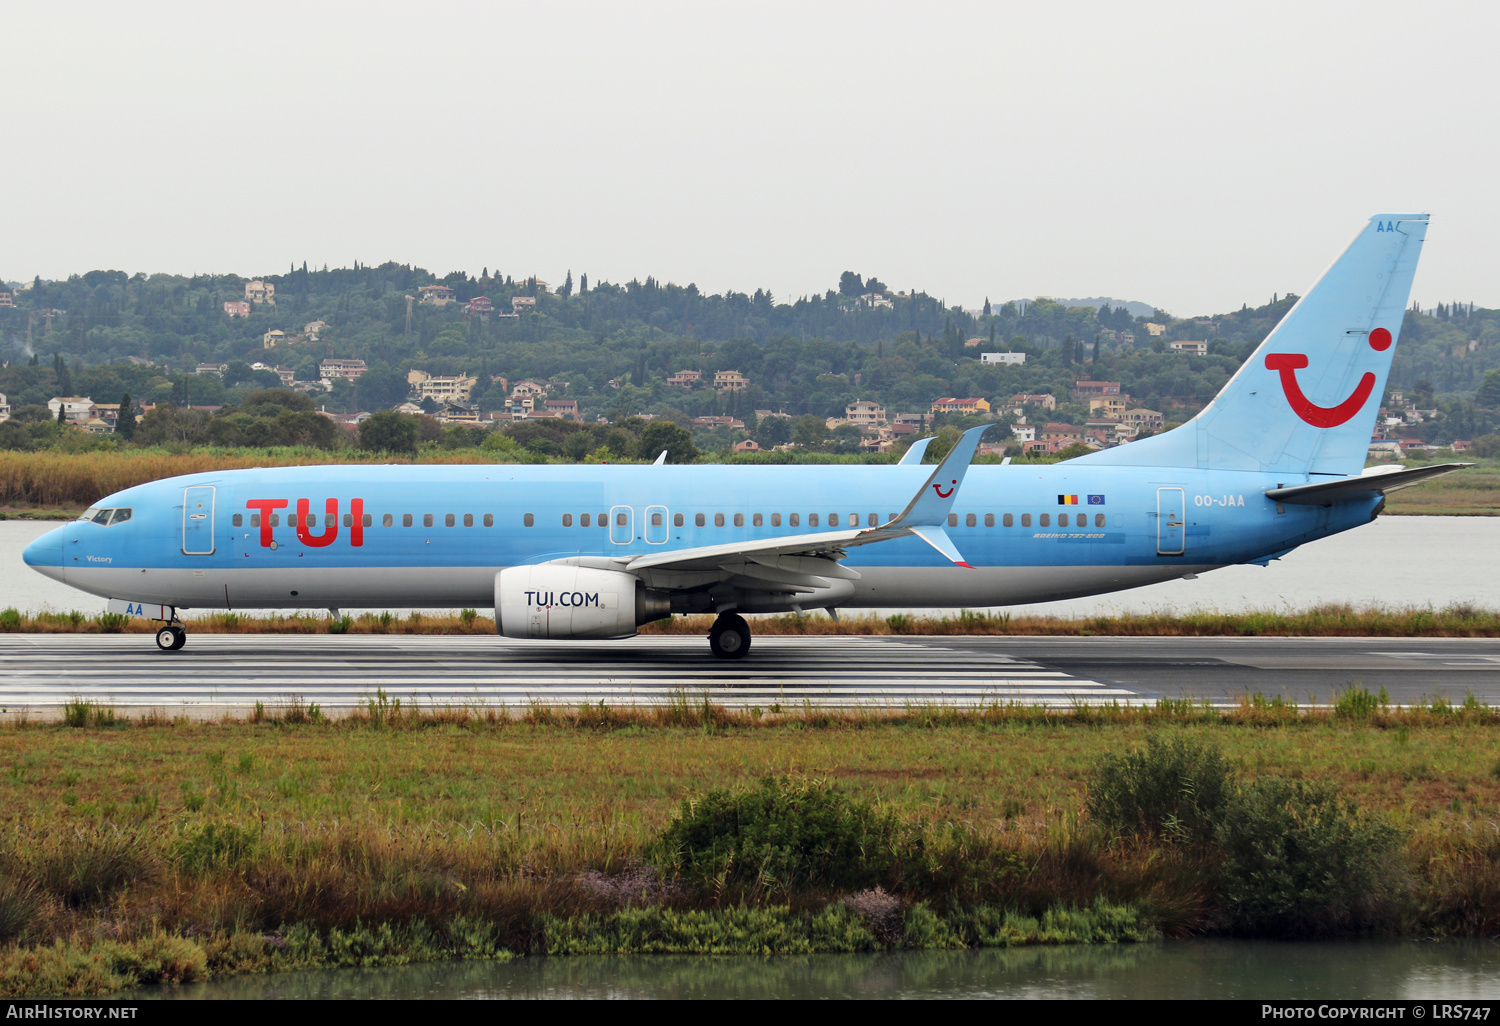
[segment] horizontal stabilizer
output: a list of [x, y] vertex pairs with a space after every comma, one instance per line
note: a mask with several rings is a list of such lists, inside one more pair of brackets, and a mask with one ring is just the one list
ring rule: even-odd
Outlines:
[[1452, 463], [1420, 468], [1375, 468], [1360, 476], [1273, 489], [1266, 491], [1267, 497], [1279, 503], [1305, 505], [1323, 505], [1369, 498], [1390, 493], [1474, 465], [1467, 463]]

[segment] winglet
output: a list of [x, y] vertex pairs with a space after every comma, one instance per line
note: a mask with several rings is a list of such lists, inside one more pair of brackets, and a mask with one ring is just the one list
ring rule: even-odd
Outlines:
[[908, 449], [897, 465], [917, 465], [922, 463], [927, 448], [935, 436], [931, 436], [915, 441]]
[[877, 530], [894, 527], [941, 526], [950, 512], [982, 435], [990, 425], [985, 425], [965, 431], [910, 503], [895, 519]]
[[669, 450], [663, 450], [655, 460], [653, 463], [654, 466], [659, 466], [664, 464]]

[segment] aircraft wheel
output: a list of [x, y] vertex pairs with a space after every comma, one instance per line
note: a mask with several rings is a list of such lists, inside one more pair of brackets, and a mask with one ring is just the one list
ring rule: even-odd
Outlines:
[[751, 635], [748, 625], [744, 619], [737, 614], [730, 613], [719, 616], [710, 631], [709, 638], [710, 647], [715, 657], [723, 659], [742, 659], [750, 649]]
[[167, 625], [160, 628], [156, 633], [156, 642], [160, 650], [170, 652], [179, 650], [184, 646], [186, 639], [186, 631], [175, 625]]

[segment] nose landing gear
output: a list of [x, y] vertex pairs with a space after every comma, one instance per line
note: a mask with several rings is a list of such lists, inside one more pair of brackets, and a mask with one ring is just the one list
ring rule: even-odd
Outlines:
[[175, 623], [169, 623], [160, 627], [155, 636], [158, 647], [165, 652], [176, 652], [184, 647], [186, 639], [186, 631], [179, 625]]
[[742, 659], [750, 649], [751, 635], [748, 625], [744, 618], [734, 613], [726, 613], [717, 617], [710, 631], [708, 639], [713, 656], [723, 659]]

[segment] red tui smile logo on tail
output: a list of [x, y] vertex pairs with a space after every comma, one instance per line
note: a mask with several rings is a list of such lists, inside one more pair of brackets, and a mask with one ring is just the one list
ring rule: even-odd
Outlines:
[[[933, 483], [932, 487], [940, 498], [945, 499], [949, 497], [953, 494], [953, 487], [950, 487], [948, 491], [944, 492], [940, 483]], [[956, 486], [958, 481], [954, 480], [950, 482], [952, 486]]]
[[[1265, 356], [1266, 369], [1279, 371], [1280, 381], [1289, 404], [1299, 417], [1309, 424], [1321, 428], [1337, 427], [1347, 422], [1365, 405], [1373, 390], [1376, 378], [1373, 373], [1365, 372], [1350, 397], [1333, 407], [1323, 407], [1313, 403], [1303, 393], [1296, 377], [1296, 371], [1309, 365], [1309, 358], [1304, 354], [1272, 353]], [[1388, 329], [1378, 328], [1370, 332], [1368, 339], [1370, 346], [1377, 351], [1386, 351], [1392, 343], [1392, 337]]]

